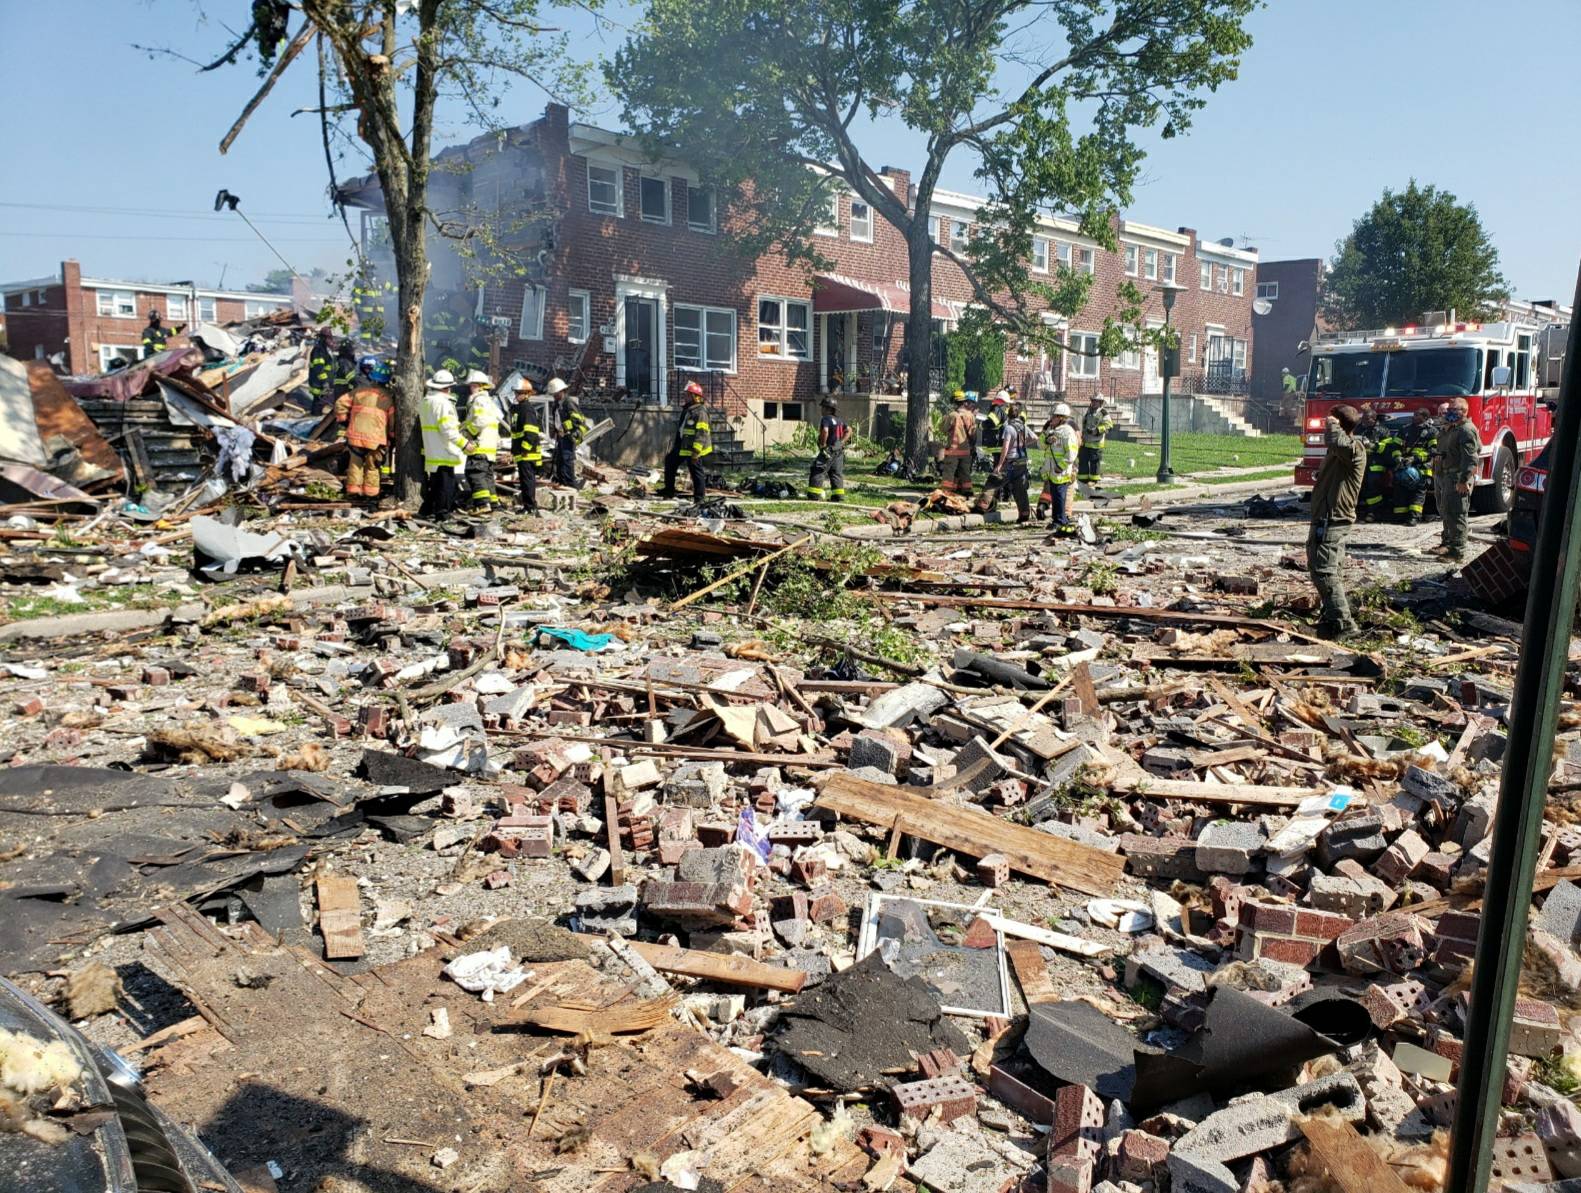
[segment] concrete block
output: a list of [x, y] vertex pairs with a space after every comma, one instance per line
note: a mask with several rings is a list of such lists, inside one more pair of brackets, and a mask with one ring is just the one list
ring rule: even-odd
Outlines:
[[910, 767], [911, 743], [900, 730], [867, 730], [853, 737], [847, 759], [847, 766], [852, 769], [865, 768], [874, 768], [897, 777]]
[[1404, 880], [1431, 850], [1427, 842], [1412, 829], [1408, 829], [1396, 837], [1374, 864], [1374, 873], [1385, 883], [1396, 884]]
[[924, 683], [911, 683], [881, 694], [869, 703], [857, 720], [868, 729], [902, 728], [918, 721], [925, 721], [947, 703], [949, 698], [944, 691]]
[[1515, 1002], [1509, 1041], [1509, 1051], [1517, 1055], [1538, 1058], [1549, 1057], [1560, 1047], [1565, 1037], [1557, 1007], [1537, 999], [1518, 997]]
[[1219, 873], [1237, 875], [1247, 874], [1254, 868], [1256, 856], [1266, 844], [1267, 837], [1261, 825], [1255, 821], [1215, 821], [1207, 826], [1197, 838], [1195, 860], [1197, 868], [1204, 873]]
[[1564, 1100], [1545, 1107], [1536, 1118], [1535, 1129], [1544, 1146], [1551, 1167], [1558, 1176], [1565, 1178], [1581, 1177], [1581, 1110], [1572, 1102]]
[[1249, 1097], [1209, 1116], [1177, 1141], [1171, 1154], [1171, 1163], [1178, 1156], [1197, 1161], [1205, 1160], [1223, 1164], [1291, 1142], [1300, 1134], [1295, 1121], [1325, 1107], [1332, 1108], [1348, 1121], [1360, 1121], [1365, 1115], [1365, 1099], [1355, 1075], [1345, 1071], [1274, 1094]]
[[1573, 946], [1581, 941], [1581, 887], [1569, 879], [1559, 881], [1549, 892], [1537, 920], [1539, 927], [1554, 937]]
[[1416, 918], [1408, 912], [1392, 912], [1364, 920], [1344, 930], [1334, 941], [1341, 965], [1347, 973], [1366, 975], [1382, 973], [1405, 974], [1415, 969], [1425, 961], [1426, 954], [1423, 940]]
[[1190, 882], [1201, 882], [1204, 876], [1196, 863], [1196, 842], [1188, 838], [1176, 836], [1156, 837], [1143, 834], [1123, 834], [1119, 839], [1120, 850], [1125, 856], [1130, 873], [1141, 877], [1184, 880]]
[[637, 887], [630, 883], [613, 887], [587, 887], [578, 892], [575, 899], [576, 910], [584, 931], [630, 936], [637, 932]]

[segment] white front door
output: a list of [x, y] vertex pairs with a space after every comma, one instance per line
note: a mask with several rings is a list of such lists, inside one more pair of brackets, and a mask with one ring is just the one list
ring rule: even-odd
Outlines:
[[637, 399], [668, 404], [667, 287], [662, 281], [625, 279], [614, 282], [616, 386], [629, 388]]
[[[1145, 394], [1161, 392], [1161, 374], [1159, 356], [1159, 349], [1149, 346], [1144, 349], [1142, 355], [1142, 373], [1141, 392]], [[1150, 320], [1147, 325], [1148, 330], [1154, 330], [1162, 327], [1162, 322]]]

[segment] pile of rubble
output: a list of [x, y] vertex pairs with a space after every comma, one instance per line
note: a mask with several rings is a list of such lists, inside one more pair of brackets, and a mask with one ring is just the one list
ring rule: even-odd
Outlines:
[[[160, 532], [27, 554], [32, 566], [93, 565], [181, 590], [101, 644], [34, 633], [3, 665], [10, 768], [0, 772], [0, 955], [107, 1041], [137, 1051], [158, 1099], [258, 1183], [384, 1187], [375, 1177], [456, 1187], [554, 1186], [926, 1188], [940, 1192], [1440, 1188], [1517, 639], [1433, 616], [1344, 647], [1316, 641], [1272, 614], [1294, 603], [1300, 573], [1252, 558], [1235, 539], [1047, 544], [1014, 531], [957, 539], [898, 538], [836, 560], [807, 529], [674, 522], [623, 498], [614, 474], [529, 531], [483, 522], [464, 532], [306, 510], [231, 532], [239, 568], [205, 599]], [[1581, 830], [1570, 823], [1570, 756], [1560, 763], [1510, 1060], [1496, 1174], [1511, 1187], [1581, 1175], [1581, 1047], [1572, 1030], [1581, 984]], [[788, 567], [824, 577], [842, 622], [775, 603]], [[241, 1125], [266, 1112], [284, 1125], [266, 1139]]]

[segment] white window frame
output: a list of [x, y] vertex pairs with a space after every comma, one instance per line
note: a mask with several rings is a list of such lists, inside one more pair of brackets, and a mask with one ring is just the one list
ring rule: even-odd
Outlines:
[[[677, 370], [685, 372], [717, 372], [734, 375], [738, 372], [739, 340], [737, 311], [733, 308], [708, 306], [688, 303], [674, 303], [673, 310], [675, 332], [673, 348]], [[730, 350], [728, 364], [717, 363], [709, 356], [708, 343], [709, 330], [708, 326], [709, 316], [727, 316], [730, 322], [729, 344]], [[681, 358], [681, 312], [696, 312], [698, 316], [699, 364], [684, 364]]]
[[[769, 294], [758, 295], [754, 318], [758, 328], [758, 355], [760, 359], [774, 360], [792, 363], [807, 363], [813, 361], [813, 314], [811, 300]], [[807, 349], [805, 355], [792, 355], [789, 350], [789, 338], [791, 329], [788, 324], [788, 309], [792, 306], [800, 306], [806, 311], [806, 323]], [[761, 333], [764, 326], [761, 317], [762, 304], [771, 302], [779, 304], [779, 323], [767, 325], [778, 328], [778, 351], [763, 352], [764, 343]]]
[[814, 234], [821, 237], [838, 238], [840, 234], [840, 192], [836, 191], [829, 196], [828, 208], [825, 214], [830, 219], [828, 223], [815, 226]]
[[200, 322], [216, 323], [218, 319], [218, 302], [217, 298], [199, 296], [197, 303], [197, 317]]
[[[960, 220], [948, 216], [945, 221], [948, 239], [948, 247], [954, 252], [964, 252], [969, 246], [971, 225], [969, 220]], [[957, 239], [957, 230], [961, 232]]]
[[[518, 325], [518, 340], [541, 340], [543, 336], [544, 313], [547, 303], [547, 291], [545, 287], [529, 283], [524, 286]], [[528, 323], [528, 310], [529, 298], [537, 295], [536, 318], [532, 327]]]
[[1140, 350], [1136, 348], [1129, 348], [1118, 353], [1113, 359], [1112, 368], [1121, 370], [1136, 371], [1141, 368], [1141, 357]]
[[[7, 295], [7, 305], [12, 308], [19, 307], [28, 307], [33, 305], [33, 291], [24, 291], [17, 294]], [[20, 299], [20, 303], [15, 303], [11, 300]]]
[[1076, 263], [1077, 271], [1091, 275], [1095, 274], [1095, 252], [1091, 247], [1077, 246], [1073, 255]]
[[[853, 197], [851, 201], [850, 230], [850, 238], [853, 242], [864, 243], [872, 243], [874, 238], [874, 215], [872, 207], [865, 200]], [[860, 206], [866, 212], [865, 217], [859, 220], [856, 209]]]
[[141, 346], [101, 344], [98, 347], [100, 372], [107, 372], [109, 367], [109, 361], [116, 356], [125, 357], [131, 364], [142, 358]]
[[[708, 187], [688, 185], [688, 204], [687, 219], [688, 227], [693, 231], [709, 234], [714, 234], [717, 230], [717, 218], [716, 195], [713, 189]], [[692, 217], [691, 202], [694, 195], [706, 196], [708, 203], [708, 220], [706, 224], [694, 221]]]
[[1075, 330], [1067, 333], [1066, 341], [1067, 347], [1072, 350], [1065, 353], [1068, 358], [1066, 373], [1067, 378], [1096, 379], [1099, 375], [1101, 357], [1076, 350], [1075, 339], [1091, 340], [1090, 348], [1095, 352], [1100, 338], [1098, 333]]
[[166, 309], [166, 315], [168, 319], [185, 321], [189, 319], [189, 297], [184, 294], [170, 294], [165, 297]]
[[282, 308], [282, 304], [257, 300], [245, 300], [243, 319], [254, 319], [266, 317]]
[[1239, 267], [1231, 268], [1231, 294], [1237, 297], [1242, 297], [1245, 293], [1246, 269]]
[[1055, 259], [1059, 267], [1070, 271], [1073, 264], [1073, 246], [1068, 242], [1055, 241]]
[[1149, 280], [1157, 281], [1159, 272], [1159, 251], [1155, 248], [1146, 248], [1143, 255], [1144, 276]]
[[[591, 335], [591, 298], [589, 290], [572, 288], [568, 291], [567, 312], [567, 338], [570, 343], [585, 344]], [[579, 303], [581, 307], [581, 335], [576, 334], [576, 318], [575, 309]]]
[[1177, 284], [1179, 260], [1179, 254], [1167, 253], [1163, 255], [1163, 282], [1172, 285]]
[[1213, 288], [1213, 266], [1211, 262], [1201, 261], [1199, 265], [1199, 287], [1201, 291], [1211, 292]]
[[1279, 291], [1279, 283], [1275, 281], [1260, 281], [1256, 283], [1255, 297], [1272, 301], [1277, 300]]
[[[1031, 267], [1034, 272], [1048, 273], [1050, 266], [1050, 242], [1047, 238], [1035, 235], [1032, 239]], [[1039, 250], [1041, 246], [1041, 264], [1039, 260], [1040, 255]]]
[[[671, 223], [672, 188], [668, 178], [643, 173], [639, 178], [639, 217], [642, 222], [666, 226]], [[646, 209], [645, 198], [645, 188], [648, 183], [656, 183], [660, 186], [663, 197], [663, 217], [650, 215]]]
[[1192, 333], [1189, 337], [1187, 355], [1187, 363], [1193, 365], [1197, 364], [1198, 352], [1198, 334]]
[[1229, 290], [1229, 267], [1220, 264], [1216, 271], [1216, 289], [1219, 294], [1228, 294]]
[[1140, 270], [1140, 251], [1139, 246], [1127, 243], [1123, 245], [1124, 259], [1123, 271], [1128, 276], [1139, 276]]
[[[96, 293], [96, 311], [99, 318], [119, 318], [134, 319], [138, 318], [136, 292], [129, 290], [99, 289]], [[130, 309], [124, 310], [120, 309], [123, 305]]]
[[[624, 168], [618, 164], [588, 160], [586, 166], [586, 184], [588, 209], [590, 213], [615, 218], [624, 218], [624, 205], [623, 184]], [[593, 181], [593, 173], [596, 170], [613, 173], [615, 194], [613, 211], [595, 205], [592, 191]]]

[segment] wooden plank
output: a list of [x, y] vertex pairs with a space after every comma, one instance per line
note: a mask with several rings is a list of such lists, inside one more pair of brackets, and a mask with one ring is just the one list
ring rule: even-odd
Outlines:
[[[625, 944], [659, 972], [714, 981], [724, 984], [794, 993], [803, 989], [807, 976], [805, 971], [765, 963], [737, 954], [721, 954], [628, 939]], [[591, 934], [579, 934], [580, 938], [591, 943], [604, 938]]]
[[325, 942], [325, 958], [332, 960], [361, 958], [366, 951], [360, 923], [360, 895], [356, 880], [348, 876], [325, 874], [318, 877], [315, 884], [320, 930]]
[[529, 1026], [563, 1034], [603, 1036], [646, 1032], [668, 1021], [670, 1011], [679, 999], [672, 994], [663, 998], [616, 1007], [592, 1007], [563, 1004], [523, 1008], [501, 1020], [502, 1024], [512, 1026]]
[[1083, 713], [1090, 717], [1096, 717], [1101, 709], [1090, 671], [1090, 664], [1084, 661], [1076, 666], [1071, 673], [1072, 686]]
[[1328, 1170], [1330, 1177], [1343, 1193], [1409, 1193], [1408, 1187], [1390, 1165], [1366, 1143], [1350, 1123], [1338, 1118], [1305, 1118], [1299, 1124], [1316, 1157]]
[[1278, 807], [1294, 806], [1318, 792], [1316, 788], [1243, 784], [1219, 784], [1185, 780], [1166, 780], [1145, 773], [1123, 774], [1110, 780], [1109, 787], [1114, 794], [1141, 795], [1162, 799], [1176, 799], [1200, 802]]
[[611, 750], [606, 746], [600, 749], [602, 786], [604, 794], [603, 802], [610, 859], [610, 881], [612, 886], [621, 886], [625, 883], [626, 867], [618, 825], [618, 798], [621, 787], [619, 779], [613, 768]]
[[814, 806], [887, 828], [903, 817], [907, 834], [979, 857], [996, 852], [1004, 854], [1014, 870], [1088, 895], [1112, 895], [1124, 872], [1124, 861], [1118, 855], [1018, 825], [976, 808], [959, 807], [930, 799], [915, 788], [877, 784], [846, 773], [837, 773], [825, 782]]
[[1031, 1005], [1060, 1001], [1059, 997], [1052, 984], [1040, 948], [1035, 942], [1024, 940], [1013, 940], [1006, 942], [1005, 948], [1026, 1002]]

